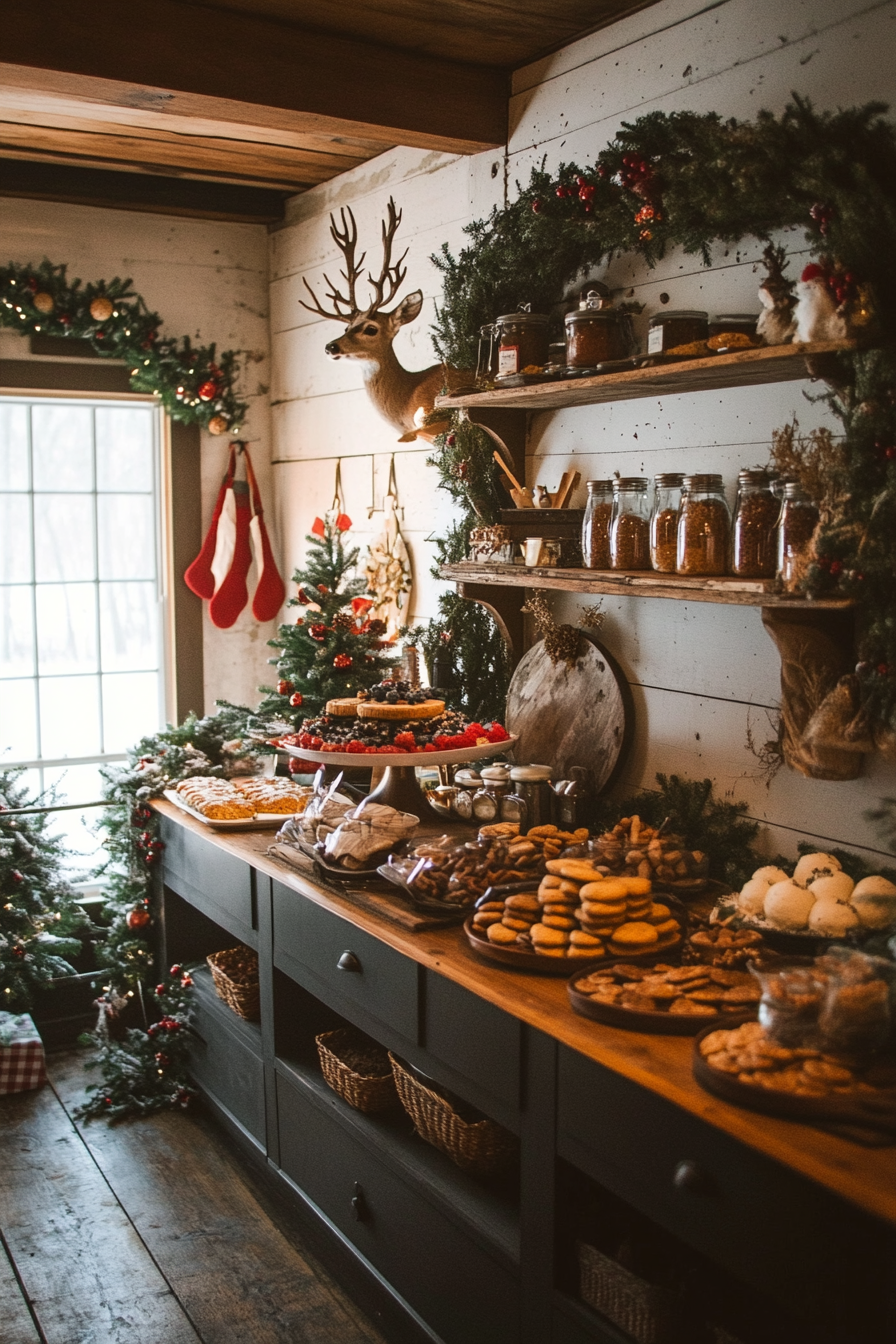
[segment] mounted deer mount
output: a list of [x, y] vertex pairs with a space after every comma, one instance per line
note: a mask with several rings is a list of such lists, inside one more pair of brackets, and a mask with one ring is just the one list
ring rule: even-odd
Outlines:
[[407, 371], [399, 362], [391, 345], [400, 328], [419, 316], [424, 298], [420, 289], [408, 294], [391, 312], [383, 311], [402, 285], [407, 272], [403, 264], [407, 249], [395, 264], [391, 264], [392, 242], [403, 215], [389, 198], [387, 219], [382, 222], [383, 263], [378, 280], [368, 271], [367, 280], [373, 292], [373, 301], [364, 309], [359, 307], [355, 292], [366, 253], [355, 259], [357, 228], [351, 208], [340, 209], [341, 229], [330, 215], [330, 233], [343, 254], [345, 269], [340, 273], [349, 291], [344, 296], [324, 274], [332, 310], [324, 308], [306, 279], [304, 283], [314, 303], [300, 302], [309, 311], [347, 324], [344, 334], [324, 347], [331, 359], [347, 358], [364, 361], [363, 373], [368, 394], [385, 420], [403, 433], [399, 442], [421, 438], [431, 441], [444, 425], [423, 426], [423, 419], [433, 408], [435, 397], [445, 388], [453, 390], [471, 382], [470, 374], [440, 363], [420, 371]]

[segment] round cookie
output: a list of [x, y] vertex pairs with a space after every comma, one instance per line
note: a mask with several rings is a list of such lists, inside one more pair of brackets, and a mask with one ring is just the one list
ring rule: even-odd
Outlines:
[[541, 923], [531, 926], [530, 933], [533, 944], [536, 948], [563, 948], [569, 943], [570, 935], [568, 931], [549, 927]]
[[658, 941], [659, 937], [656, 926], [643, 921], [635, 921], [625, 923], [615, 930], [613, 936], [613, 943], [632, 951], [648, 947]]
[[487, 930], [487, 937], [490, 942], [500, 945], [509, 945], [515, 943], [517, 938], [517, 931], [508, 927], [502, 923], [492, 923]]

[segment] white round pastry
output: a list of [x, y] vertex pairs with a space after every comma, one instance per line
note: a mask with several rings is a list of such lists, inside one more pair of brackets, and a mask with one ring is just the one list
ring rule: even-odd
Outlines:
[[737, 899], [738, 908], [742, 913], [755, 916], [763, 914], [765, 899], [770, 887], [764, 880], [754, 877], [745, 883]]
[[862, 879], [855, 887], [851, 895], [850, 901], [863, 927], [875, 929], [884, 929], [896, 921], [896, 885], [881, 876], [873, 876]]
[[849, 904], [845, 904], [833, 899], [823, 899], [819, 898], [812, 907], [808, 919], [808, 926], [811, 931], [821, 936], [838, 938], [844, 937], [849, 930], [858, 926], [859, 920], [857, 913]]
[[778, 867], [769, 865], [757, 869], [752, 875], [753, 880], [763, 881], [768, 887], [782, 881], [789, 881], [789, 876], [785, 871]]
[[768, 889], [764, 904], [764, 914], [773, 927], [785, 931], [796, 931], [806, 928], [809, 915], [816, 899], [814, 894], [799, 886], [789, 879], [775, 884]]
[[849, 902], [855, 883], [845, 872], [841, 871], [830, 876], [820, 877], [809, 884], [808, 890], [814, 893], [817, 901], [835, 901], [845, 904]]
[[814, 853], [802, 856], [795, 866], [792, 880], [797, 886], [806, 887], [813, 881], [818, 878], [832, 875], [841, 870], [841, 864], [834, 856], [823, 853]]

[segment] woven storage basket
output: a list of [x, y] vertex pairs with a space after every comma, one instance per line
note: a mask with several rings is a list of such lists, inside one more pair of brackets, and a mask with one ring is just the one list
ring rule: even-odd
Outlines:
[[628, 1332], [639, 1344], [664, 1344], [673, 1322], [673, 1296], [667, 1289], [650, 1284], [587, 1243], [579, 1243], [580, 1291], [583, 1300], [623, 1330]]
[[466, 1123], [455, 1111], [448, 1100], [424, 1085], [408, 1071], [390, 1051], [390, 1058], [399, 1099], [410, 1117], [419, 1136], [445, 1153], [462, 1169], [473, 1174], [484, 1175], [511, 1163], [518, 1153], [518, 1139], [491, 1119]]
[[208, 955], [207, 961], [211, 971], [216, 992], [234, 1013], [249, 1021], [257, 1021], [260, 1016], [260, 1003], [257, 953], [241, 944], [240, 946]]
[[[323, 1076], [327, 1084], [351, 1106], [363, 1112], [377, 1112], [398, 1107], [395, 1083], [386, 1051], [363, 1033], [351, 1026], [320, 1034], [315, 1038]], [[351, 1066], [342, 1056], [347, 1054], [353, 1057]], [[364, 1060], [359, 1067], [358, 1055]]]

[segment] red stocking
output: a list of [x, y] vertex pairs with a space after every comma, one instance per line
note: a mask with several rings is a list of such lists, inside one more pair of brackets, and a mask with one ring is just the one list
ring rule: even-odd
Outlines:
[[229, 571], [210, 601], [209, 612], [212, 621], [217, 628], [228, 628], [232, 626], [248, 601], [247, 577], [252, 558], [249, 537], [251, 512], [248, 483], [235, 480], [232, 484], [236, 508], [236, 536], [233, 558]]
[[247, 477], [251, 489], [254, 514], [252, 521], [253, 542], [255, 549], [256, 566], [260, 574], [252, 605], [253, 614], [258, 621], [265, 622], [274, 619], [284, 602], [286, 594], [285, 586], [277, 567], [264, 520], [260, 493], [247, 449], [244, 449]]
[[231, 444], [228, 465], [216, 502], [209, 528], [199, 553], [184, 574], [185, 584], [200, 598], [209, 599], [213, 596], [215, 589], [215, 581], [211, 567], [216, 547], [218, 526], [224, 504], [227, 489], [232, 483], [235, 467], [235, 445]]

